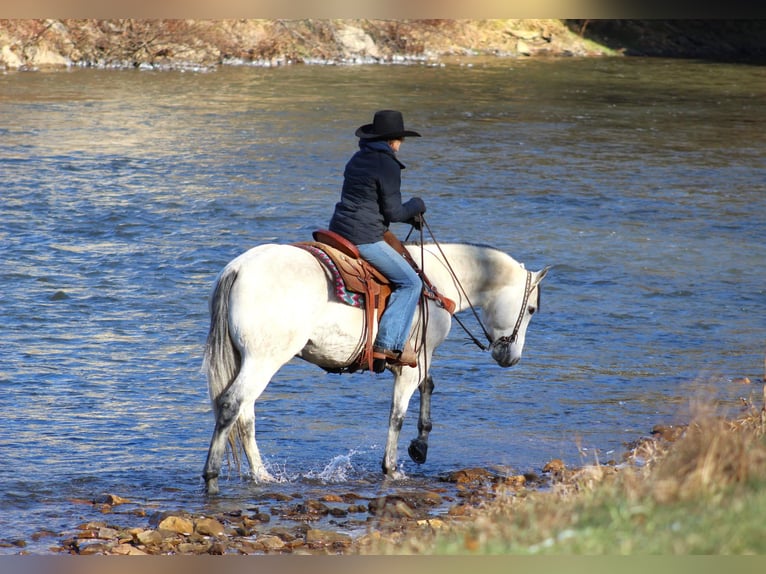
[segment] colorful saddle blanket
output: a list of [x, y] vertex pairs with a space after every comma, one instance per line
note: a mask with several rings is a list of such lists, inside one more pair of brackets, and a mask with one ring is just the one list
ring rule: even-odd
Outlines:
[[327, 267], [333, 277], [334, 291], [339, 300], [353, 307], [361, 308], [365, 308], [365, 297], [363, 293], [353, 292], [348, 289], [340, 272], [331, 257], [322, 249], [313, 245], [308, 244], [300, 246], [311, 253]]

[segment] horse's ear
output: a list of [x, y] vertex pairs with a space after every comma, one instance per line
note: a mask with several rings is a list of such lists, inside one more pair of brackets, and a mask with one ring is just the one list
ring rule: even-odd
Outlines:
[[551, 268], [553, 266], [549, 265], [548, 265], [539, 271], [535, 273], [534, 282], [535, 285], [540, 283], [546, 275]]

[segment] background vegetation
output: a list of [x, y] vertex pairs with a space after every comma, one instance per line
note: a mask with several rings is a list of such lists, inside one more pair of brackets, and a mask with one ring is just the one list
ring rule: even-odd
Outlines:
[[386, 62], [402, 58], [438, 60], [446, 57], [488, 55], [507, 57], [607, 56], [629, 55], [699, 58], [760, 62], [766, 61], [766, 20], [566, 20], [544, 19], [508, 20], [329, 20], [300, 20], [30, 19], [26, 20], [0, 20], [0, 69], [36, 69], [52, 67], [87, 66], [123, 68], [145, 66], [158, 68], [209, 67], [230, 63], [283, 64], [291, 63]]

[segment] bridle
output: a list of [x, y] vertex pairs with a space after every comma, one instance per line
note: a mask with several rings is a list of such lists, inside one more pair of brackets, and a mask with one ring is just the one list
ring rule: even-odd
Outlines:
[[[424, 247], [423, 234], [423, 226], [427, 229], [433, 240], [434, 244], [439, 251], [453, 279], [468, 303], [471, 310], [489, 343], [490, 347], [488, 347], [475, 337], [460, 319], [457, 315], [453, 315], [453, 319], [458, 323], [472, 342], [484, 351], [488, 350], [493, 345], [501, 344], [506, 345], [515, 343], [522, 323], [532, 290], [532, 272], [526, 269], [526, 276], [524, 293], [521, 307], [512, 333], [493, 340], [468, 296], [446, 257], [439, 244], [436, 240], [430, 227], [421, 213], [420, 241], [421, 251]], [[539, 305], [540, 293], [538, 288], [538, 307]], [[424, 261], [423, 253], [421, 253], [421, 262]]]
[[529, 299], [531, 291], [531, 283], [532, 273], [527, 269], [526, 276], [525, 289], [521, 307], [514, 329], [510, 336], [501, 336], [492, 344], [496, 344], [500, 343], [505, 345], [515, 343], [517, 338]]

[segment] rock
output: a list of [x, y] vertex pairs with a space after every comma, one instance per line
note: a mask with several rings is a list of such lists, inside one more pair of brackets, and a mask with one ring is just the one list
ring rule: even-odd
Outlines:
[[[279, 502], [283, 502], [293, 500], [294, 497], [288, 494], [276, 492], [268, 492], [260, 494], [255, 498], [258, 500], [274, 500]], [[257, 511], [257, 509], [254, 510]]]
[[0, 51], [0, 68], [4, 63], [7, 68], [17, 69], [21, 68], [24, 64], [22, 59], [17, 55], [9, 45], [3, 45]]
[[96, 504], [106, 504], [111, 506], [115, 506], [131, 502], [129, 500], [114, 494], [106, 494], [96, 498], [93, 502]]
[[443, 480], [453, 483], [462, 484], [485, 481], [491, 480], [494, 476], [491, 472], [483, 468], [467, 468], [449, 473]]
[[359, 55], [364, 56], [369, 56], [373, 58], [380, 58], [381, 54], [377, 46], [373, 40], [365, 31], [358, 27], [348, 25], [336, 32], [336, 37], [346, 53], [353, 56]]
[[505, 486], [515, 488], [520, 488], [524, 486], [527, 482], [527, 478], [523, 475], [516, 475], [512, 476], [506, 477], [500, 482]]
[[158, 530], [165, 530], [176, 533], [186, 535], [193, 533], [195, 528], [192, 521], [183, 517], [171, 515], [163, 519], [158, 525]]
[[297, 538], [296, 535], [286, 528], [282, 527], [276, 527], [268, 530], [268, 535], [272, 536], [276, 536], [283, 540], [285, 543], [291, 542]]
[[96, 537], [100, 539], [113, 539], [118, 537], [119, 533], [120, 532], [115, 529], [107, 527], [103, 527], [98, 530]]
[[149, 546], [161, 544], [163, 539], [162, 535], [156, 530], [143, 530], [136, 535], [136, 540], [141, 544], [145, 546]]
[[564, 462], [560, 459], [551, 459], [543, 468], [543, 472], [555, 474], [559, 474], [563, 472], [566, 468]]
[[538, 40], [541, 36], [541, 32], [538, 30], [530, 30], [512, 29], [508, 31], [509, 34], [518, 39], [529, 41]]
[[197, 533], [206, 536], [222, 536], [225, 532], [225, 528], [219, 521], [213, 518], [200, 518], [195, 522], [193, 530]]
[[325, 515], [329, 513], [329, 507], [320, 501], [314, 500], [309, 500], [305, 502], [305, 506], [309, 512], [318, 514]]
[[110, 553], [113, 547], [113, 545], [107, 542], [93, 542], [83, 545], [78, 546], [78, 555], [100, 555]]
[[118, 544], [111, 549], [111, 553], [117, 555], [146, 555], [148, 553], [130, 544], [122, 543]]
[[382, 535], [379, 531], [375, 530], [359, 537], [357, 541], [357, 544], [362, 547], [369, 546], [380, 543], [382, 539]]
[[448, 516], [460, 516], [460, 517], [468, 515], [472, 509], [470, 505], [462, 504], [457, 504], [450, 507], [448, 511]]
[[659, 424], [652, 427], [651, 434], [669, 442], [675, 441], [682, 435], [686, 428], [685, 425], [678, 426], [674, 425], [663, 425]]
[[258, 538], [255, 542], [257, 547], [258, 547], [265, 551], [273, 551], [282, 550], [286, 545], [284, 541], [278, 536], [273, 536], [267, 535]]
[[332, 531], [316, 529], [309, 529], [306, 534], [306, 541], [309, 546], [313, 547], [332, 546], [336, 545], [345, 546], [350, 546], [352, 541], [351, 537], [348, 535], [343, 533]]
[[516, 43], [516, 50], [517, 54], [525, 56], [531, 56], [532, 53], [529, 47], [525, 41], [519, 38]]
[[435, 530], [439, 530], [445, 528], [447, 524], [443, 520], [434, 518], [432, 519], [425, 519], [417, 521], [417, 525], [423, 527], [427, 526]]
[[207, 554], [211, 547], [211, 543], [207, 542], [197, 542], [193, 543], [189, 542], [184, 542], [178, 545], [177, 550], [179, 554], [196, 555]]
[[424, 504], [428, 506], [437, 506], [442, 504], [442, 497], [438, 493], [431, 491], [426, 491], [421, 493], [419, 497]]

